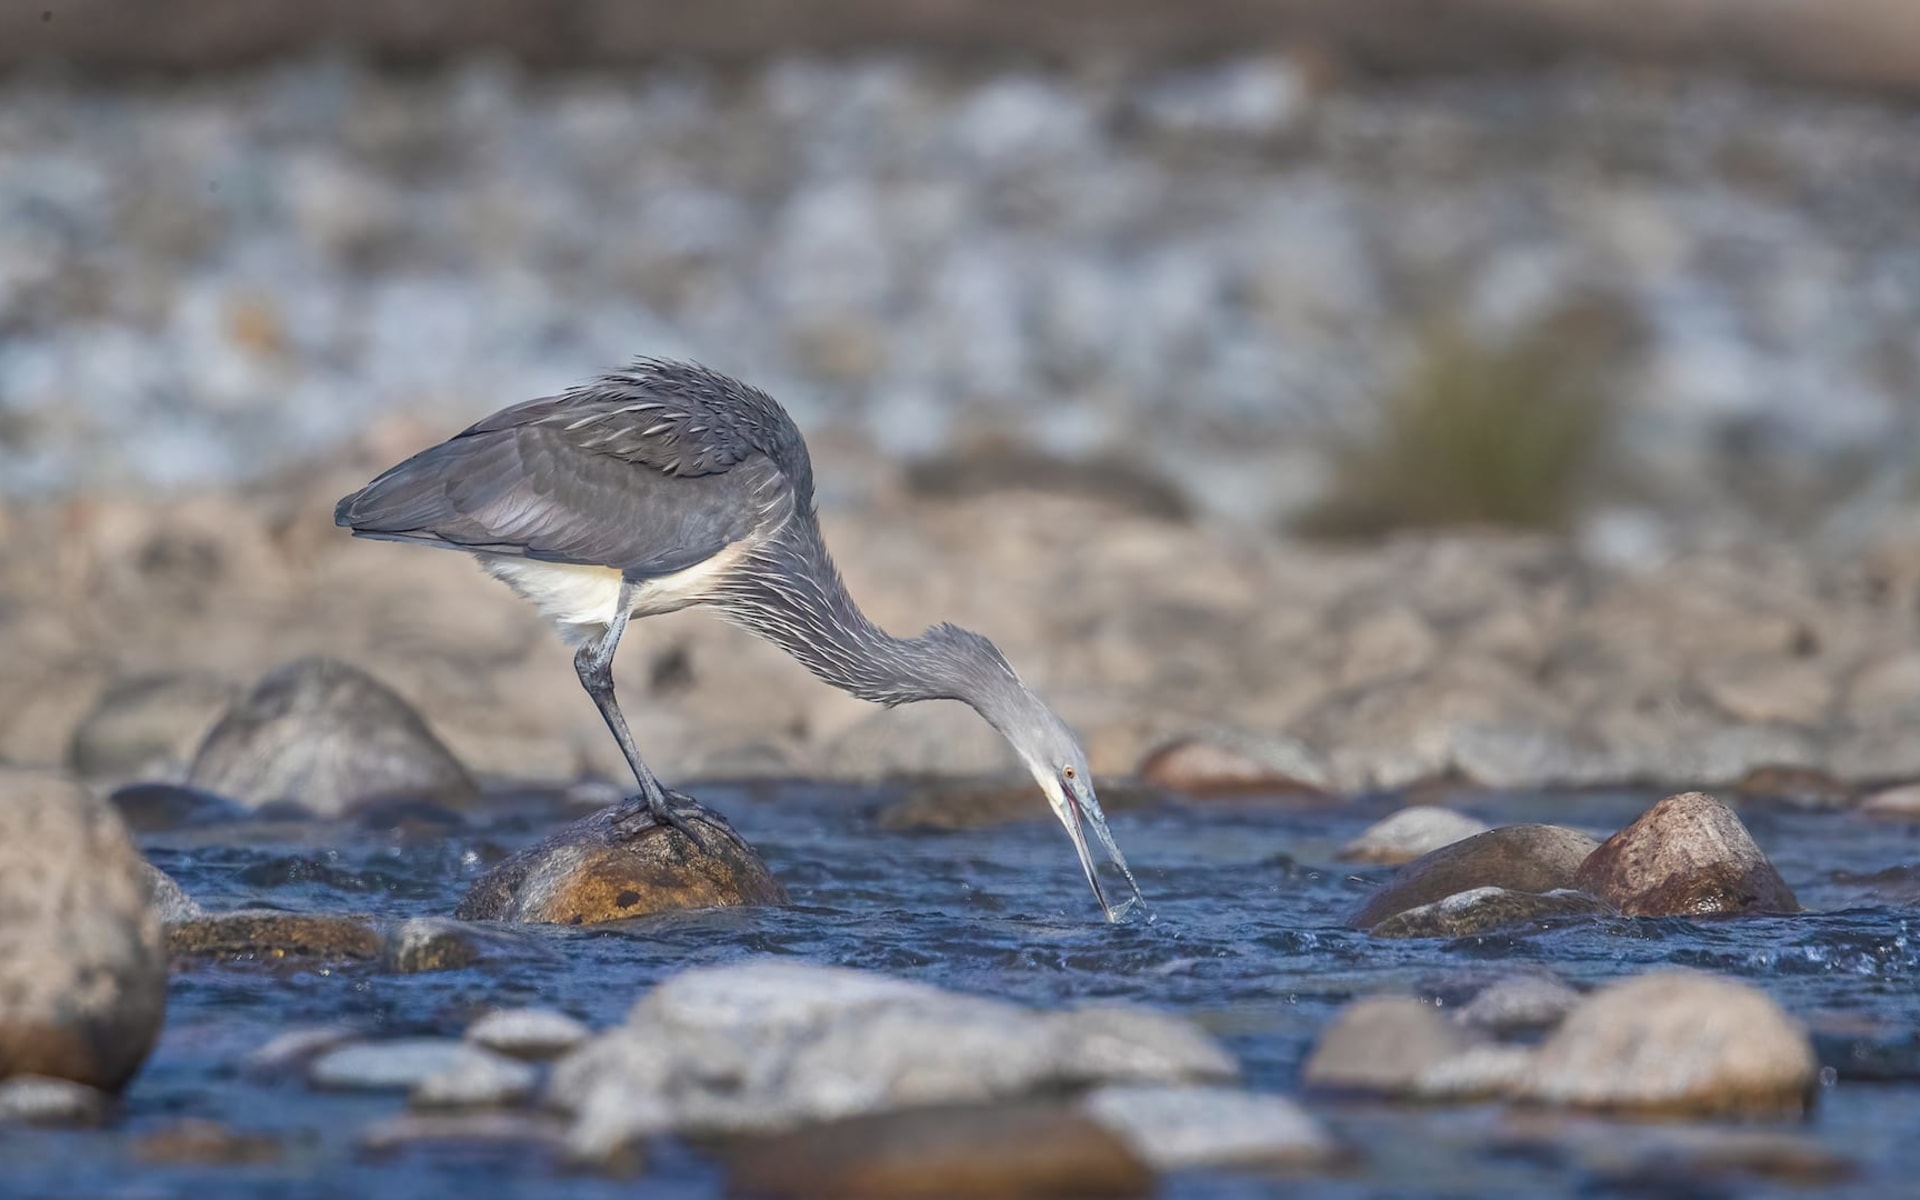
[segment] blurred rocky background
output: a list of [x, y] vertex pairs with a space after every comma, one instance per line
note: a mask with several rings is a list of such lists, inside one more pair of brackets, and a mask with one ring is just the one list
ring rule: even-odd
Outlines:
[[[1920, 775], [1920, 548], [1920, 456], [1920, 24], [1906, 0], [1560, 0], [1021, 3], [717, 2], [252, 5], [220, 0], [3, 3], [0, 27], [0, 761], [75, 767], [102, 781], [181, 774], [228, 701], [278, 662], [323, 653], [368, 667], [419, 707], [464, 763], [489, 779], [619, 778], [619, 761], [551, 634], [461, 557], [351, 542], [330, 524], [331, 501], [379, 469], [505, 403], [552, 392], [639, 354], [694, 357], [772, 390], [810, 433], [829, 533], [856, 594], [897, 631], [948, 618], [983, 629], [1089, 734], [1096, 770], [1174, 781], [1387, 789], [1419, 784], [1735, 783], [1824, 797]], [[621, 686], [648, 757], [674, 776], [981, 774], [1008, 766], [990, 730], [933, 706], [884, 714], [822, 688], [775, 652], [694, 613], [645, 623], [621, 662]]]

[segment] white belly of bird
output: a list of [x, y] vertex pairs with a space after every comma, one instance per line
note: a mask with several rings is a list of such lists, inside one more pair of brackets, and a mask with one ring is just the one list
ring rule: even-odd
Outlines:
[[[478, 555], [484, 568], [538, 608], [569, 643], [577, 645], [598, 637], [616, 616], [622, 584], [622, 572], [609, 567], [549, 562], [499, 555]], [[746, 552], [747, 546], [737, 542], [716, 556], [675, 573], [650, 579], [635, 593], [630, 615], [641, 617], [671, 612], [702, 601], [718, 578]]]

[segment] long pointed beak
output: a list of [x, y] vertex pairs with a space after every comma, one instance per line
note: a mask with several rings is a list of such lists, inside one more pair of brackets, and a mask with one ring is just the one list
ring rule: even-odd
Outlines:
[[[1090, 788], [1084, 793], [1069, 784], [1064, 788], [1069, 802], [1067, 806], [1072, 817], [1068, 829], [1088, 881], [1109, 923], [1119, 923], [1137, 904], [1143, 911], [1147, 908], [1144, 898]], [[1096, 867], [1086, 836], [1088, 825], [1106, 852], [1108, 857], [1122, 872], [1133, 894], [1117, 908], [1108, 902], [1098, 878]]]

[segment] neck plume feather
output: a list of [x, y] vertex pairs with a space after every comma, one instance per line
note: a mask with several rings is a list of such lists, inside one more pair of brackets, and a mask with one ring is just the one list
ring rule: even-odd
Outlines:
[[938, 626], [916, 637], [895, 638], [868, 619], [848, 593], [810, 514], [795, 519], [732, 570], [711, 601], [730, 621], [780, 646], [818, 678], [861, 699], [890, 706], [928, 699], [961, 699], [984, 713], [1002, 689], [1024, 689], [997, 650], [985, 638], [951, 626]]

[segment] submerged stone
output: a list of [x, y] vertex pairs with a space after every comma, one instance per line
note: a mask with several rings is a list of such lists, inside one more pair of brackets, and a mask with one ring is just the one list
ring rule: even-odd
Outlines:
[[383, 934], [366, 919], [356, 916], [295, 913], [261, 909], [205, 915], [172, 923], [167, 928], [168, 946], [174, 957], [269, 961], [291, 958], [330, 960], [379, 960], [387, 944]]
[[1464, 937], [1490, 930], [1551, 918], [1603, 914], [1611, 911], [1606, 904], [1581, 892], [1563, 889], [1539, 894], [1496, 887], [1481, 887], [1451, 895], [1435, 902], [1397, 913], [1368, 930], [1374, 936], [1392, 938]]
[[1478, 888], [1501, 888], [1518, 892], [1543, 893], [1572, 888], [1582, 863], [1598, 844], [1591, 836], [1553, 825], [1523, 824], [1497, 828], [1434, 850], [1405, 865], [1368, 898], [1348, 920], [1351, 928], [1370, 929], [1396, 914]]
[[560, 1057], [592, 1036], [591, 1028], [563, 1013], [547, 1009], [523, 1008], [499, 1010], [489, 1013], [469, 1026], [464, 1035], [465, 1041], [520, 1060], [539, 1061]]
[[1757, 845], [1733, 810], [1709, 794], [1693, 792], [1668, 796], [1597, 849], [1578, 870], [1577, 885], [1631, 916], [1732, 915], [1747, 913], [1790, 913], [1800, 911], [1796, 897]]
[[616, 808], [575, 821], [550, 838], [499, 863], [476, 882], [454, 912], [460, 920], [493, 920], [581, 925], [626, 919], [667, 911], [741, 905], [785, 904], [787, 894], [755, 852], [718, 815], [690, 807], [686, 815], [702, 836], [704, 849], [673, 828], [654, 824], [647, 818], [615, 820]]
[[68, 1079], [29, 1074], [16, 1074], [0, 1082], [0, 1122], [53, 1125], [91, 1125], [102, 1119], [110, 1104], [110, 1097], [103, 1091]]

